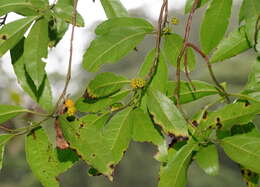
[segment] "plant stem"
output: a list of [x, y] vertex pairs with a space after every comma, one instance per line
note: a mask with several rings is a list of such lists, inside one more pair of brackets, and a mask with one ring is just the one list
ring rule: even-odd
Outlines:
[[65, 85], [63, 90], [57, 102], [54, 110], [52, 114], [56, 113], [58, 110], [60, 104], [63, 98], [65, 97], [69, 83], [71, 79], [71, 73], [73, 57], [73, 47], [74, 35], [76, 23], [76, 17], [77, 13], [76, 9], [77, 9], [78, 0], [74, 0], [73, 6], [72, 23], [72, 28], [70, 42], [70, 48], [69, 61], [67, 73], [66, 78]]
[[183, 46], [177, 59], [176, 77], [177, 82], [176, 87], [174, 93], [176, 100], [176, 104], [179, 109], [181, 109], [180, 102], [180, 94], [179, 96], [180, 88], [180, 84], [181, 76], [180, 78], [181, 66], [181, 62], [183, 55], [184, 55], [187, 48], [187, 45], [186, 45], [189, 39], [191, 27], [193, 16], [198, 5], [200, 1], [201, 0], [195, 0], [192, 7], [191, 11], [189, 15], [188, 20], [186, 24], [185, 30], [185, 34], [183, 44]]

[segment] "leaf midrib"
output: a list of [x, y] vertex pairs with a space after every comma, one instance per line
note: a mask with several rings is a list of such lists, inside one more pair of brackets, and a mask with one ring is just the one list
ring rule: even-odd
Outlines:
[[138, 33], [130, 35], [121, 40], [113, 45], [102, 53], [100, 54], [102, 55], [97, 56], [97, 57], [92, 63], [89, 67], [89, 69], [93, 69], [93, 65], [94, 67], [96, 66], [96, 62], [97, 62], [107, 53], [118, 46], [122, 43], [126, 41], [139, 35], [143, 35], [147, 33], [148, 32], [138, 32]]

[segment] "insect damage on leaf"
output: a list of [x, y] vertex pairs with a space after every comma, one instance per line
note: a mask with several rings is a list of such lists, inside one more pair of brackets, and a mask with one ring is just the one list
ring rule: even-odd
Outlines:
[[1, 34], [0, 37], [1, 40], [7, 40], [8, 38], [6, 34]]

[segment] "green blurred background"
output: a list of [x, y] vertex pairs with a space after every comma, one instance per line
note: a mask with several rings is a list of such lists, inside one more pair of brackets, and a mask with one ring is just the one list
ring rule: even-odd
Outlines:
[[[81, 161], [75, 164], [70, 170], [59, 177], [61, 182], [61, 187], [145, 187], [156, 187], [158, 182], [159, 163], [152, 157], [156, 152], [156, 148], [149, 144], [132, 142], [125, 156], [116, 169], [113, 183], [109, 182], [105, 177], [89, 177], [87, 174], [88, 166]], [[40, 187], [41, 185], [31, 172], [26, 162], [24, 147], [24, 137], [20, 136], [9, 142], [5, 153], [3, 169], [0, 172], [0, 187]], [[188, 174], [188, 187], [244, 187], [246, 186], [242, 180], [238, 166], [228, 159], [221, 149], [219, 150], [221, 166], [219, 175], [215, 177], [208, 176], [194, 163], [190, 166]], [[248, 51], [243, 54], [226, 61], [214, 65], [214, 70], [217, 77], [220, 82], [226, 82], [230, 92], [237, 92], [242, 89], [247, 80], [247, 76], [252, 64], [256, 58], [254, 51]], [[110, 71], [125, 75], [131, 78], [135, 76], [139, 67], [142, 63], [146, 54], [154, 45], [154, 38], [150, 35], [137, 47], [138, 51], [133, 51], [119, 63], [105, 66], [101, 71]], [[4, 70], [3, 63], [0, 63], [0, 104], [20, 104], [29, 107], [34, 108], [35, 104], [26, 96], [18, 86], [15, 78]], [[71, 86], [72, 97], [77, 98], [84, 90], [85, 86], [90, 78], [95, 74], [90, 74], [84, 71], [81, 66], [75, 66]], [[202, 80], [211, 82], [206, 66], [201, 58], [197, 55], [197, 69], [191, 75], [193, 79]], [[190, 116], [202, 108], [202, 106], [214, 100], [214, 95], [184, 106]], [[199, 29], [200, 21], [205, 9], [200, 9], [195, 15], [192, 28], [191, 39], [193, 42], [198, 44]], [[59, 72], [50, 73], [50, 77], [56, 97], [58, 92], [63, 85], [65, 75]], [[182, 34], [186, 17], [183, 13], [183, 10], [170, 10], [170, 17], [174, 16], [180, 20], [180, 24], [174, 27], [172, 31]], [[33, 120], [34, 116], [26, 115], [10, 121], [4, 124], [9, 127], [20, 127], [28, 124], [28, 120]], [[240, 1], [235, 1], [233, 9], [233, 14], [230, 26], [230, 31], [239, 25], [237, 19]], [[155, 24], [157, 22], [151, 19], [145, 12], [145, 7], [141, 7], [130, 11], [131, 15], [141, 17], [148, 19]], [[174, 71], [171, 67], [170, 78], [174, 80]], [[93, 30], [97, 23], [90, 26]]]

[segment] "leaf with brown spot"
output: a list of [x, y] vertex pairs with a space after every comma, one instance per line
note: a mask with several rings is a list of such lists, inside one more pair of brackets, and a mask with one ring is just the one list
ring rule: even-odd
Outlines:
[[43, 185], [44, 186], [59, 187], [58, 181], [56, 180], [59, 175], [64, 172], [72, 166], [78, 159], [77, 155], [70, 149], [62, 150], [53, 147], [53, 146], [49, 141], [47, 136], [42, 128], [38, 128], [28, 135], [27, 134], [25, 147], [26, 153], [26, 158], [33, 172]]

